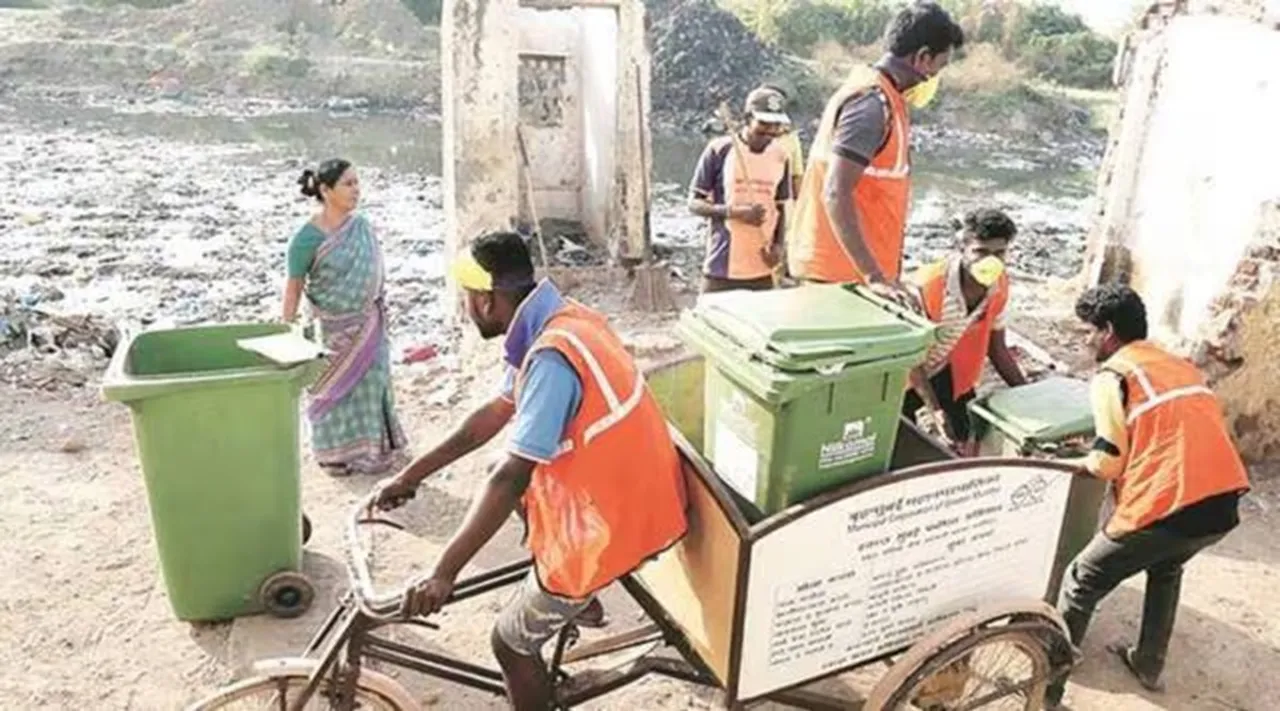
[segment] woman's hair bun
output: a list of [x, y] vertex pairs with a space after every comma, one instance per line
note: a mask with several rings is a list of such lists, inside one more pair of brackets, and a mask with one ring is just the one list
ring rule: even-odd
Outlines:
[[316, 170], [306, 168], [296, 182], [301, 186], [301, 192], [304, 196], [311, 197], [319, 197], [319, 187]]

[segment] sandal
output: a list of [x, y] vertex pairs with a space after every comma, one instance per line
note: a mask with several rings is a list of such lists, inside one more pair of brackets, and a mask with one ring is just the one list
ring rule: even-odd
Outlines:
[[1139, 682], [1144, 689], [1154, 692], [1164, 692], [1164, 685], [1157, 677], [1153, 677], [1142, 672], [1138, 669], [1135, 658], [1135, 651], [1133, 647], [1120, 644], [1107, 645], [1107, 650], [1117, 656], [1128, 670]]
[[343, 464], [323, 464], [319, 466], [331, 477], [345, 477], [350, 476], [352, 472], [350, 466]]
[[574, 622], [577, 626], [584, 628], [602, 628], [608, 625], [609, 621], [604, 609], [598, 598], [593, 598], [591, 602], [575, 617]]

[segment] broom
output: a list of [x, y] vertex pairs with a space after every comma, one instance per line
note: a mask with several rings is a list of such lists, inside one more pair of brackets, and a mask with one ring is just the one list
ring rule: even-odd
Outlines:
[[533, 231], [538, 243], [544, 274], [548, 271], [549, 266], [547, 253], [537, 212], [534, 198], [533, 181], [533, 175], [522, 131], [518, 125], [516, 129], [519, 150], [525, 174], [526, 195], [533, 225]]
[[635, 69], [636, 111], [640, 144], [640, 154], [642, 181], [642, 193], [644, 201], [643, 233], [644, 245], [641, 263], [633, 268], [634, 282], [628, 300], [631, 309], [647, 312], [664, 312], [676, 309], [676, 301], [670, 287], [668, 267], [664, 264], [652, 262], [650, 209], [651, 205], [649, 153], [645, 139], [643, 105], [643, 96], [639, 66], [634, 64]]

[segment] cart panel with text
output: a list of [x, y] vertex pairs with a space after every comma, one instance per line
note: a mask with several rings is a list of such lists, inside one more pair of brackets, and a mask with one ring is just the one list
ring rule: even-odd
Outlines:
[[763, 518], [754, 518], [699, 454], [703, 429], [702, 358], [692, 357], [659, 367], [648, 374], [649, 385], [664, 408], [684, 455], [689, 488], [690, 526], [685, 539], [633, 574], [671, 627], [683, 634], [689, 649], [735, 700], [747, 701], [848, 670], [901, 651], [939, 623], [997, 599], [1046, 599], [1052, 580], [1076, 552], [1058, 548], [1065, 522], [1096, 517], [1095, 499], [1080, 492], [1090, 482], [1070, 476], [1061, 465], [1029, 459], [957, 460], [904, 420], [889, 473], [855, 481]]

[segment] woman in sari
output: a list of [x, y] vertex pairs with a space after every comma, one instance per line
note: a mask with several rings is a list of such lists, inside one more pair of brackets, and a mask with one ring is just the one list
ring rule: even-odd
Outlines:
[[311, 388], [307, 416], [311, 426], [312, 444], [317, 463], [334, 475], [357, 473], [382, 474], [397, 464], [407, 442], [395, 414], [383, 293], [383, 259], [373, 229], [363, 216], [355, 213], [361, 192], [356, 172], [348, 161], [333, 158], [321, 164], [317, 170], [305, 170], [299, 181], [304, 195], [318, 199], [323, 208], [292, 237], [287, 252], [288, 269], [283, 302], [283, 319], [290, 324], [296, 319], [301, 296], [305, 293], [326, 347], [331, 351], [329, 367]]

